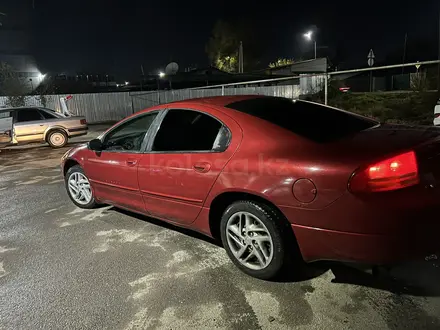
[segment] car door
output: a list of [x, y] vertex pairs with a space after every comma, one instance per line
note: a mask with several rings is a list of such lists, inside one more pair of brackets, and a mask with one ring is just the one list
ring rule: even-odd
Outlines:
[[210, 110], [216, 116], [201, 111], [189, 109], [169, 109], [163, 119], [158, 130], [149, 142], [147, 149], [138, 166], [139, 185], [147, 210], [153, 216], [175, 222], [184, 223], [192, 223], [198, 215], [209, 192], [221, 171], [232, 156], [241, 140], [241, 133], [235, 135], [231, 132], [241, 131], [237, 123], [229, 117], [218, 111]]
[[45, 123], [45, 119], [37, 108], [24, 108], [16, 110], [15, 115], [14, 132], [17, 142], [44, 141], [44, 132], [47, 127], [47, 123]]
[[13, 121], [12, 112], [10, 111], [4, 111], [0, 112], [0, 148], [4, 147], [8, 145], [12, 142], [13, 125]]
[[147, 133], [158, 115], [158, 111], [150, 113], [144, 113], [123, 122], [106, 133], [101, 139], [103, 146], [103, 150], [99, 152], [91, 152], [85, 163], [84, 169], [92, 185], [95, 194], [100, 201], [106, 203], [118, 206], [135, 211], [145, 212], [145, 206], [139, 190], [137, 173], [139, 161], [146, 146], [147, 140]]

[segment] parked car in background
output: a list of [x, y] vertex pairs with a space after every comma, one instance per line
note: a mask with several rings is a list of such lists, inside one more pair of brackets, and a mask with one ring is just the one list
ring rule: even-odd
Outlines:
[[23, 107], [21, 108], [10, 108], [0, 109], [0, 147], [11, 145], [40, 142], [47, 142], [52, 148], [59, 148], [65, 146], [69, 138], [88, 134], [88, 126], [85, 117], [68, 117], [49, 109], [37, 107]]
[[439, 99], [434, 109], [434, 125], [436, 126], [440, 126], [440, 99]]
[[253, 96], [227, 96], [189, 100], [162, 105], [137, 113], [114, 126], [97, 139], [69, 151], [61, 158], [66, 189], [73, 203], [82, 208], [92, 208], [102, 204], [110, 204], [192, 229], [221, 240], [232, 261], [246, 274], [268, 280], [279, 274], [288, 260], [333, 260], [383, 265], [427, 255], [439, 248], [440, 221], [434, 216], [440, 211], [440, 131], [432, 127], [420, 128], [383, 124], [352, 113], [310, 102], [273, 97]]

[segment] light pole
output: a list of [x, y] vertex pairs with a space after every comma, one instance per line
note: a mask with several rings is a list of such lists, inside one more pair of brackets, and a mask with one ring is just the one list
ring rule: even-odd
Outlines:
[[[311, 31], [309, 31], [303, 35], [306, 40], [311, 41], [312, 41], [313, 32]], [[315, 57], [313, 58], [317, 59], [317, 44], [316, 39], [317, 38], [313, 39], [314, 45], [314, 51]]]
[[161, 71], [160, 73], [159, 71], [158, 78], [156, 78], [157, 84], [157, 88], [159, 94], [160, 86], [160, 79], [164, 78], [166, 75], [165, 73]]

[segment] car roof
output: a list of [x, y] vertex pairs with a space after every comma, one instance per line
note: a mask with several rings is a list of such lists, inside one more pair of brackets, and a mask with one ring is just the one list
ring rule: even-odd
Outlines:
[[268, 97], [267, 96], [257, 95], [235, 95], [231, 96], [221, 96], [207, 97], [188, 99], [168, 103], [173, 105], [187, 103], [203, 105], [210, 105], [222, 107], [235, 102], [251, 99]]
[[14, 111], [22, 109], [40, 109], [43, 107], [33, 106], [23, 106], [21, 107], [12, 107], [4, 108], [0, 108], [0, 113], [3, 112]]

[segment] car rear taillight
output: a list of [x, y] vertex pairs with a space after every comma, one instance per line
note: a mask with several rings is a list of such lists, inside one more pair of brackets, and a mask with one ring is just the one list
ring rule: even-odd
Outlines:
[[81, 125], [86, 125], [87, 123], [86, 119], [81, 119], [80, 122]]
[[440, 113], [435, 113], [434, 117], [435, 115], [435, 118], [439, 118], [440, 117]]
[[377, 163], [362, 168], [356, 171], [351, 178], [349, 184], [349, 190], [353, 192], [376, 192], [396, 190], [412, 186], [419, 183], [419, 179], [418, 166], [415, 153], [411, 151], [387, 159]]

